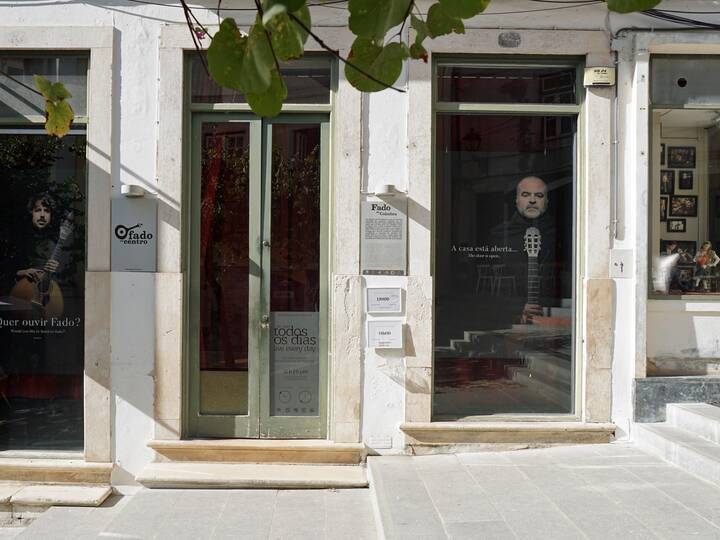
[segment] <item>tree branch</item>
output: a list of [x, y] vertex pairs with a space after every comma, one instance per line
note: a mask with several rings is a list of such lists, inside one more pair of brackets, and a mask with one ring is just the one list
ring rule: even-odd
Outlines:
[[391, 89], [401, 93], [405, 93], [405, 90], [390, 85], [385, 82], [378, 79], [357, 66], [349, 60], [343, 57], [338, 51], [331, 48], [317, 35], [309, 28], [297, 17], [292, 13], [288, 13], [291, 19], [297, 23], [304, 30], [324, 49], [333, 55], [343, 63], [351, 67], [372, 81], [388, 89]]
[[396, 35], [399, 36], [401, 41], [402, 41], [402, 33], [406, 24], [408, 18], [415, 4], [415, 0], [409, 0], [408, 6], [405, 13], [402, 24], [400, 29]]
[[[199, 57], [205, 71], [209, 78], [210, 76], [209, 70], [206, 59], [202, 52], [202, 47], [198, 39], [190, 17], [195, 18], [189, 6], [187, 5], [186, 0], [180, 0], [186, 22], [192, 38], [195, 49]], [[203, 31], [207, 33], [203, 27]]]

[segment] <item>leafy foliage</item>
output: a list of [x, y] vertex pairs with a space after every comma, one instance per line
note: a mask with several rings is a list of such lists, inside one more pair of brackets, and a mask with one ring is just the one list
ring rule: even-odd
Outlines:
[[62, 137], [69, 132], [72, 121], [74, 117], [74, 113], [72, 108], [67, 100], [72, 97], [62, 83], [52, 83], [47, 79], [36, 74], [33, 78], [37, 88], [45, 100], [46, 123], [45, 127], [48, 134]]
[[[262, 116], [276, 116], [288, 94], [279, 69], [279, 61], [289, 61], [302, 57], [308, 37], [312, 37], [318, 44], [345, 63], [345, 74], [351, 85], [363, 92], [376, 92], [393, 87], [401, 73], [403, 62], [409, 58], [427, 60], [426, 40], [453, 33], [465, 33], [464, 21], [480, 14], [490, 5], [491, 0], [437, 0], [430, 7], [424, 19], [414, 0], [349, 0], [347, 7], [349, 14], [348, 27], [356, 37], [348, 58], [343, 58], [312, 31], [312, 22], [307, 0], [256, 0], [257, 17], [246, 33], [241, 32], [233, 18], [225, 18], [213, 37], [207, 53], [207, 66], [210, 76], [221, 86], [242, 92], [255, 113]], [[46, 131], [61, 138], [68, 132], [74, 114], [67, 100], [71, 97], [61, 83], [51, 83], [46, 79], [35, 76], [35, 84], [44, 98], [47, 118]], [[661, 0], [605, 0], [608, 10], [621, 13], [649, 10], [659, 4]], [[193, 25], [197, 20], [185, 0], [181, 0], [192, 37], [197, 40], [198, 33], [205, 37], [206, 29]], [[414, 36], [411, 43], [405, 44], [403, 30], [409, 20]]]

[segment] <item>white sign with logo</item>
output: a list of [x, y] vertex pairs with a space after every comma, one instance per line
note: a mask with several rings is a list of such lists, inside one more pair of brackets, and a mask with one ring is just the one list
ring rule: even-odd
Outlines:
[[319, 312], [272, 312], [271, 327], [271, 412], [272, 416], [319, 416], [319, 380], [320, 376], [319, 319]]
[[362, 211], [361, 254], [361, 270], [363, 275], [405, 275], [407, 263], [407, 199], [403, 197], [393, 197], [386, 200], [371, 200], [363, 202]]
[[367, 313], [402, 313], [401, 288], [367, 288]]
[[368, 347], [379, 349], [403, 349], [403, 320], [377, 319], [368, 321]]
[[111, 271], [150, 272], [156, 272], [157, 206], [157, 200], [153, 198], [123, 198], [112, 199], [111, 263]]

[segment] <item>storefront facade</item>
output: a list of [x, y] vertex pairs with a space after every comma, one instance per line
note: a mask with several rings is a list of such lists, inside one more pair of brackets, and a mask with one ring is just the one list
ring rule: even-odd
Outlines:
[[[715, 119], [720, 98], [705, 86], [698, 94], [687, 65], [715, 61], [720, 41], [710, 31], [622, 31], [623, 27], [649, 25], [642, 15], [612, 17], [608, 31], [604, 6], [512, 21], [488, 15], [463, 34], [434, 39], [427, 62], [410, 62], [398, 84], [404, 91], [362, 95], [350, 86], [335, 59], [310, 41], [304, 61], [284, 67], [291, 94], [279, 117], [266, 121], [253, 115], [241, 96], [216, 88], [204, 73], [187, 30], [172, 7], [132, 6], [118, 15], [98, 2], [96, 7], [74, 7], [60, 17], [40, 14], [37, 27], [21, 26], [35, 7], [13, 8], [4, 19], [0, 55], [21, 81], [29, 80], [33, 57], [81, 58], [87, 106], [71, 136], [85, 137], [85, 160], [74, 159], [79, 196], [58, 208], [75, 211], [87, 246], [75, 271], [83, 332], [70, 338], [83, 351], [61, 355], [79, 366], [72, 385], [57, 378], [69, 369], [46, 361], [29, 370], [29, 348], [9, 349], [3, 364], [7, 456], [30, 450], [79, 452], [78, 461], [108, 464], [116, 484], [133, 483], [153, 461], [234, 461], [247, 440], [260, 456], [281, 439], [292, 457], [315, 443], [319, 462], [360, 462], [366, 453], [419, 453], [500, 444], [508, 446], [604, 441], [631, 437], [633, 421], [656, 421], [643, 412], [665, 404], [643, 385], [658, 375], [693, 374], [719, 356], [720, 316], [712, 255], [698, 249], [718, 238]], [[124, 271], [111, 256], [111, 244], [135, 225], [142, 200], [157, 210], [153, 269]], [[42, 400], [39, 409], [70, 400], [84, 414], [60, 412], [85, 434], [58, 448], [47, 443], [54, 428], [18, 414], [20, 400]], [[20, 113], [13, 80], [1, 99], [8, 109], [2, 137], [41, 126], [41, 116]], [[318, 8], [320, 36], [346, 55], [353, 38], [329, 8]], [[663, 274], [656, 267], [668, 240], [683, 242], [688, 255]], [[617, 84], [590, 80], [586, 69], [617, 68]], [[64, 349], [38, 334], [45, 352], [49, 359]], [[29, 214], [48, 212], [43, 197], [34, 197]], [[6, 321], [53, 320], [35, 312]], [[132, 184], [143, 197], [126, 197], [122, 187]], [[51, 172], [56, 192], [68, 174]], [[662, 89], [685, 78], [680, 94]], [[23, 278], [8, 269], [10, 285]], [[73, 319], [69, 300], [61, 317]], [[128, 221], [116, 222], [122, 206]]]

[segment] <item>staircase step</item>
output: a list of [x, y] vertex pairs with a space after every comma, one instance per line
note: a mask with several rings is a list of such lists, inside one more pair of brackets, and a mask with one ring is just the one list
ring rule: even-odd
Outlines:
[[365, 460], [366, 448], [362, 443], [337, 443], [325, 440], [274, 440], [252, 439], [195, 439], [191, 440], [153, 440], [147, 444], [161, 456], [161, 461], [192, 462], [277, 463], [292, 464], [359, 464]]
[[368, 487], [365, 466], [254, 464], [185, 462], [152, 463], [143, 470], [136, 479], [141, 484], [149, 488], [185, 488], [206, 489], [221, 488], [244, 489], [318, 489], [341, 488], [361, 488]]
[[635, 423], [633, 427], [633, 440], [640, 448], [656, 455], [703, 479], [720, 485], [720, 446], [683, 429], [663, 423], [649, 424], [643, 424]]
[[9, 503], [15, 506], [49, 507], [55, 506], [98, 507], [112, 494], [112, 488], [108, 485], [45, 485], [29, 485], [22, 487], [10, 497]]
[[39, 483], [99, 484], [109, 484], [112, 468], [112, 463], [99, 463], [87, 462], [81, 459], [64, 459], [21, 457], [4, 458], [0, 459], [0, 481]]
[[528, 353], [523, 355], [523, 358], [526, 363], [526, 367], [535, 375], [539, 375], [550, 381], [561, 381], [567, 384], [571, 383], [572, 376], [570, 360], [557, 355], [542, 353]]
[[512, 380], [534, 391], [545, 398], [557, 404], [565, 406], [569, 405], [571, 397], [570, 385], [559, 381], [549, 382], [548, 380], [538, 376], [534, 376], [527, 368], [513, 368], [511, 367], [506, 369], [511, 373]]
[[545, 421], [481, 421], [477, 422], [469, 421], [436, 422], [411, 422], [401, 424], [400, 428], [406, 435], [408, 443], [416, 453], [427, 453], [434, 448], [445, 447], [450, 449], [457, 445], [474, 445], [492, 447], [509, 444], [521, 445], [574, 444], [610, 442], [613, 438], [616, 425], [608, 423], [596, 423]]
[[702, 438], [720, 445], [720, 408], [706, 403], [679, 403], [679, 404], [667, 404], [667, 423], [695, 434]]

